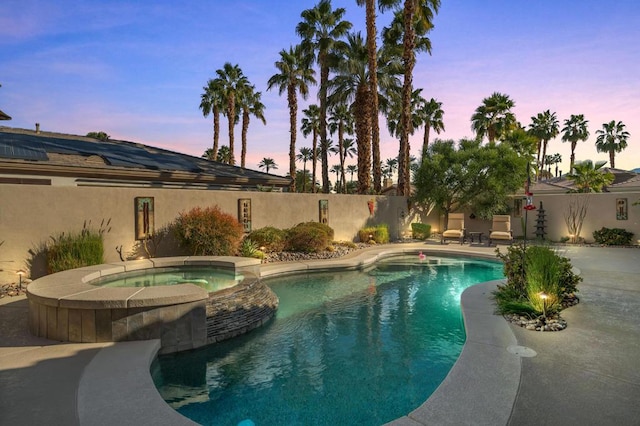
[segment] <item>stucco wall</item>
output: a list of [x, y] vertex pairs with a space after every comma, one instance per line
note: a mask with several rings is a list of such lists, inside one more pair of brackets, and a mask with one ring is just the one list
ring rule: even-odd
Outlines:
[[[135, 244], [135, 197], [154, 197], [154, 220], [156, 229], [173, 221], [179, 213], [197, 206], [205, 207], [215, 205], [237, 218], [238, 213], [238, 198], [250, 198], [252, 211], [252, 229], [257, 229], [268, 225], [286, 229], [300, 222], [319, 221], [319, 200], [328, 200], [328, 224], [335, 230], [335, 239], [355, 241], [358, 229], [370, 223], [388, 223], [392, 238], [398, 238], [401, 225], [409, 230], [406, 199], [402, 197], [326, 194], [309, 194], [140, 188], [82, 187], [68, 187], [0, 184], [0, 241], [5, 241], [0, 248], [0, 283], [16, 282], [16, 270], [25, 269], [34, 277], [41, 276], [44, 272], [35, 267], [30, 271], [28, 261], [31, 257], [28, 250], [40, 247], [49, 240], [50, 236], [69, 231], [79, 232], [86, 220], [95, 229], [99, 228], [102, 221], [110, 220], [110, 231], [104, 234], [106, 263], [120, 260], [116, 247], [122, 246], [124, 256], [132, 251]], [[372, 199], [376, 200], [374, 214], [370, 215], [367, 202]]]
[[[16, 270], [25, 269], [35, 277], [43, 275], [42, 269], [29, 271], [29, 250], [39, 247], [59, 232], [80, 231], [85, 221], [90, 221], [95, 230], [103, 220], [110, 220], [110, 232], [105, 234], [105, 262], [118, 261], [119, 257], [116, 247], [122, 246], [123, 255], [131, 254], [135, 244], [135, 224], [134, 203], [135, 197], [154, 197], [156, 230], [174, 220], [180, 212], [199, 206], [203, 207], [217, 205], [224, 211], [238, 217], [238, 198], [250, 198], [252, 207], [252, 230], [269, 225], [285, 229], [301, 222], [319, 220], [319, 200], [329, 200], [328, 223], [335, 231], [335, 240], [356, 241], [358, 229], [369, 224], [388, 223], [392, 240], [399, 238], [403, 232], [409, 236], [411, 222], [430, 223], [435, 233], [443, 229], [443, 220], [437, 211], [428, 215], [417, 208], [408, 213], [406, 197], [326, 194], [308, 194], [174, 189], [40, 186], [0, 184], [0, 241], [6, 241], [0, 247], [0, 284], [16, 281]], [[603, 227], [625, 229], [635, 233], [634, 240], [640, 240], [640, 206], [631, 205], [640, 198], [640, 192], [590, 194], [589, 207], [581, 235], [588, 241], [593, 241], [592, 232]], [[557, 241], [569, 234], [564, 219], [570, 194], [544, 195], [533, 194], [536, 207], [542, 201], [547, 214], [547, 238]], [[466, 212], [465, 226], [468, 231], [481, 231], [487, 233], [491, 225], [491, 221], [468, 218], [471, 212]], [[628, 220], [616, 220], [616, 201], [620, 197], [628, 200]], [[528, 215], [528, 236], [533, 237], [535, 232], [536, 209]], [[522, 235], [521, 218], [513, 216], [511, 221], [515, 237]], [[368, 202], [375, 199], [374, 215], [369, 215]], [[160, 255], [177, 254], [159, 252]]]
[[[588, 207], [580, 236], [587, 242], [593, 242], [593, 232], [603, 227], [612, 228], [621, 228], [634, 233], [633, 241], [637, 244], [640, 239], [640, 205], [633, 206], [633, 202], [640, 200], [640, 192], [631, 192], [627, 193], [607, 193], [534, 195], [534, 203], [539, 210], [541, 201], [546, 214], [548, 237], [553, 240], [559, 240], [570, 235], [565, 220], [572, 198], [588, 196]], [[617, 199], [627, 199], [627, 220], [619, 220], [616, 215]], [[527, 223], [527, 236], [534, 236], [538, 210], [534, 210], [529, 213]], [[521, 218], [512, 218], [514, 236], [522, 235]]]

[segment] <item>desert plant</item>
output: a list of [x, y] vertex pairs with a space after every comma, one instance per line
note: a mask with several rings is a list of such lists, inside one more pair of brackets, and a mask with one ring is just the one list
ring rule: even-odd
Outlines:
[[268, 226], [254, 230], [247, 237], [259, 247], [263, 247], [266, 252], [278, 252], [284, 250], [286, 239], [286, 231], [273, 227]]
[[571, 241], [573, 243], [580, 241], [580, 235], [585, 217], [587, 213], [589, 201], [589, 194], [571, 194], [567, 204], [567, 209], [564, 216], [565, 222], [570, 235]]
[[305, 222], [297, 225], [287, 230], [287, 237], [285, 246], [285, 250], [290, 251], [309, 252], [317, 252], [327, 249], [333, 238], [333, 229], [326, 225], [316, 222]]
[[245, 257], [250, 257], [258, 259], [264, 259], [264, 253], [259, 249], [258, 245], [249, 238], [245, 238], [241, 243], [239, 251], [239, 255]]
[[97, 230], [92, 228], [91, 221], [84, 221], [82, 230], [78, 232], [64, 232], [50, 237], [51, 242], [45, 245], [47, 269], [47, 273], [53, 273], [65, 270], [87, 266], [100, 264], [104, 262], [104, 250], [103, 235], [111, 230], [110, 223], [112, 219], [106, 220], [102, 219], [100, 226]]
[[175, 233], [178, 241], [190, 251], [192, 255], [232, 255], [236, 253], [243, 237], [243, 227], [234, 216], [221, 211], [218, 206], [205, 208], [197, 207], [187, 212], [181, 212], [175, 222]]
[[413, 238], [423, 240], [429, 238], [431, 234], [431, 225], [427, 224], [419, 223], [411, 223], [412, 235]]
[[562, 297], [560, 282], [561, 269], [559, 257], [550, 249], [546, 247], [536, 246], [532, 246], [527, 252], [525, 277], [526, 276], [527, 299], [536, 312], [546, 314], [558, 311], [561, 306]]
[[606, 245], [630, 245], [634, 234], [633, 233], [620, 228], [610, 228], [602, 227], [601, 229], [593, 232], [593, 236], [596, 242], [596, 243]]

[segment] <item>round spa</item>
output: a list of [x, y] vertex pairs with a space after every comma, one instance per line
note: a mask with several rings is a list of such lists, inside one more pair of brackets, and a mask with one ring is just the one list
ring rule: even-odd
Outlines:
[[29, 327], [32, 334], [54, 340], [82, 343], [161, 339], [161, 354], [192, 349], [239, 335], [262, 325], [274, 315], [278, 305], [278, 297], [257, 278], [260, 260], [238, 257], [214, 257], [192, 256], [148, 259], [89, 266], [45, 276], [32, 282], [27, 289], [29, 304]]

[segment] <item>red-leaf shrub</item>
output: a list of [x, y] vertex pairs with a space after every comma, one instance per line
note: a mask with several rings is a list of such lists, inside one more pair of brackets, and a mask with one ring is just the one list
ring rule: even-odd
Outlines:
[[175, 225], [176, 236], [182, 246], [186, 246], [193, 255], [213, 255], [217, 256], [234, 255], [237, 251], [243, 236], [243, 227], [234, 216], [221, 211], [218, 206], [205, 208], [197, 207], [187, 212], [182, 212], [176, 220]]

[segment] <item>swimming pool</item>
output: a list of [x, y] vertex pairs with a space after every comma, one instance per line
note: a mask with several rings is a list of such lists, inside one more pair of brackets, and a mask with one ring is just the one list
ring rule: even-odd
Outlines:
[[288, 424], [382, 424], [406, 414], [424, 402], [443, 380], [460, 354], [465, 338], [459, 303], [460, 293], [471, 284], [502, 278], [502, 265], [494, 262], [461, 258], [430, 257], [424, 261], [412, 256], [389, 259], [364, 272], [338, 272], [296, 275], [267, 281], [280, 300], [280, 306], [274, 319], [267, 325], [247, 335], [198, 350], [159, 358], [152, 368], [155, 383], [164, 399], [179, 412], [201, 424], [234, 425], [249, 421], [259, 425]]
[[208, 266], [180, 266], [176, 267], [170, 267], [156, 268], [109, 275], [104, 278], [91, 281], [89, 284], [104, 287], [144, 287], [167, 286], [183, 284], [193, 284], [203, 288], [209, 292], [214, 292], [235, 286], [243, 280], [244, 276], [233, 270]]

